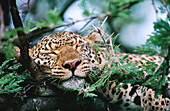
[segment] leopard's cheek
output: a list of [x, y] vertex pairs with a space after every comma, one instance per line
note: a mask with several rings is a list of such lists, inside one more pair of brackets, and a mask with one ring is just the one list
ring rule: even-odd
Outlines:
[[66, 80], [73, 76], [72, 72], [70, 70], [66, 69], [65, 70], [62, 66], [58, 65], [60, 66], [56, 66], [53, 68], [51, 70], [52, 73], [51, 73], [53, 77], [57, 78], [61, 80]]
[[85, 78], [83, 77], [87, 77], [87, 74], [91, 72], [91, 68], [92, 69], [90, 64], [89, 64], [88, 60], [84, 60], [76, 69], [74, 73], [75, 76], [81, 77]]

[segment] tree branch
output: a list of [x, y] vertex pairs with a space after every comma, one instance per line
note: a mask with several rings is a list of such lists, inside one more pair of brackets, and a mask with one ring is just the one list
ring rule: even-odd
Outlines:
[[[20, 42], [20, 46], [21, 52], [20, 50], [21, 56], [20, 55], [19, 59], [22, 65], [26, 67], [31, 73], [33, 77], [35, 77], [38, 81], [40, 78], [41, 73], [38, 67], [34, 62], [29, 55], [28, 51], [29, 45], [28, 41], [27, 40], [27, 36], [24, 31], [17, 31], [18, 38]], [[12, 16], [12, 20], [15, 28], [22, 28], [23, 30], [23, 25], [20, 17], [19, 14], [16, 4], [16, 0], [10, 0], [10, 11]]]
[[[29, 33], [28, 34], [27, 36], [29, 41], [31, 41], [34, 37], [39, 36], [44, 33], [53, 31], [54, 29], [67, 26], [70, 26], [76, 23], [89, 20], [99, 18], [105, 18], [105, 17], [110, 15], [112, 13], [108, 12], [106, 13], [105, 13], [98, 15], [94, 16], [79, 20], [74, 21], [70, 23], [68, 23], [61, 25], [55, 26], [50, 28], [46, 27], [44, 27], [36, 29]], [[130, 3], [121, 7], [118, 7], [118, 11], [121, 11], [125, 9], [129, 8], [139, 2], [130, 2]], [[74, 2], [74, 0], [71, 1]]]
[[168, 6], [169, 8], [168, 3], [167, 4], [165, 0], [161, 0], [161, 1], [163, 5], [166, 9], [168, 13], [169, 16], [170, 14], [170, 8], [169, 10]]
[[155, 1], [153, 0], [152, 0], [152, 4], [154, 9], [156, 13], [156, 18], [158, 21], [158, 11], [156, 7]]
[[5, 30], [4, 18], [3, 14], [3, 10], [1, 6], [1, 3], [0, 6], [0, 22], [1, 20], [0, 25], [0, 40], [2, 39], [4, 28]]
[[63, 27], [68, 26], [70, 26], [76, 23], [89, 20], [99, 18], [103, 18], [110, 15], [110, 12], [106, 12], [108, 13], [104, 13], [99, 15], [94, 16], [79, 20], [74, 21], [70, 23], [68, 23], [61, 25], [55, 26], [50, 28], [46, 27], [44, 27], [36, 29], [29, 33], [28, 34], [27, 36], [29, 40], [33, 38], [31, 37], [38, 36], [39, 36], [44, 33], [53, 31], [54, 29]]
[[131, 2], [123, 6], [119, 7], [118, 6], [118, 11], [123, 11], [121, 10], [127, 9], [140, 2], [138, 1], [134, 1], [136, 2]]

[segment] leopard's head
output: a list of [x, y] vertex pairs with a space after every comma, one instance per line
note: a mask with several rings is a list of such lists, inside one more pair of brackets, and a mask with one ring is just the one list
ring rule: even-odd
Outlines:
[[76, 87], [82, 87], [80, 86], [83, 82], [87, 78], [89, 73], [94, 72], [100, 69], [100, 65], [101, 65], [105, 62], [103, 54], [99, 51], [93, 48], [95, 42], [99, 42], [102, 41], [98, 38], [101, 36], [95, 32], [92, 33], [87, 36], [82, 36], [78, 34], [72, 32], [68, 32], [64, 31], [66, 32], [62, 32], [55, 34], [48, 35], [39, 40], [35, 46], [29, 50], [29, 54], [35, 62], [36, 63], [40, 66], [40, 68], [43, 72], [41, 76], [46, 78], [50, 78], [61, 81], [59, 83], [60, 87], [68, 89]]

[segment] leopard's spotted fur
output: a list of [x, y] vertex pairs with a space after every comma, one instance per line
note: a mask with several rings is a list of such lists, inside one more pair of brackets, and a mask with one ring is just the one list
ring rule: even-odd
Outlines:
[[[34, 47], [29, 50], [29, 53], [32, 58], [40, 67], [43, 72], [41, 76], [42, 78], [47, 77], [58, 79], [60, 80], [59, 87], [67, 89], [75, 87], [81, 87], [81, 83], [85, 80], [90, 72], [94, 72], [100, 70], [105, 62], [104, 54], [102, 52], [98, 51], [92, 47], [96, 41], [100, 42], [99, 36], [95, 31], [87, 36], [82, 36], [78, 34], [71, 32], [64, 31], [56, 34], [47, 35], [40, 40], [38, 42]], [[169, 110], [170, 103], [170, 99], [159, 95], [157, 99], [154, 96], [154, 91], [150, 88], [141, 86], [137, 84], [134, 85], [130, 84], [123, 85], [120, 89], [120, 93], [115, 93], [116, 91], [114, 88], [117, 83], [113, 82], [104, 89], [106, 90], [99, 90], [105, 97], [109, 98], [110, 102], [113, 103], [118, 104], [121, 109], [126, 110], [156, 110], [154, 111], [160, 110], [162, 111]], [[151, 61], [155, 62], [155, 64], [159, 65], [162, 58], [158, 56], [138, 55], [134, 54], [130, 54], [124, 61], [138, 62], [137, 68], [140, 69], [143, 64], [147, 64], [147, 60]], [[117, 58], [120, 54], [122, 55], [126, 55], [123, 53], [116, 53]], [[120, 83], [121, 86], [124, 83]], [[145, 58], [146, 60], [140, 59]]]

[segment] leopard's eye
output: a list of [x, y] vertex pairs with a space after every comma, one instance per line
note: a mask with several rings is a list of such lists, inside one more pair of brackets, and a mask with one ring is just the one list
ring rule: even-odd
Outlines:
[[51, 56], [57, 56], [59, 54], [54, 53], [56, 52], [52, 52], [48, 54]]
[[82, 52], [83, 50], [83, 46], [80, 46], [76, 45], [76, 49], [78, 52]]
[[75, 49], [82, 49], [84, 47], [81, 45], [77, 45], [76, 44]]

